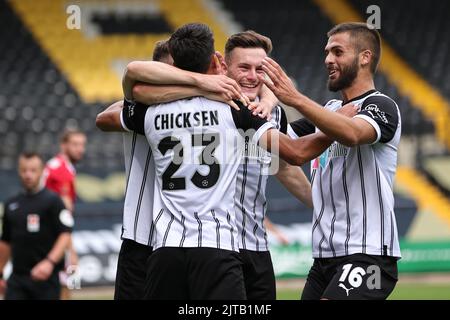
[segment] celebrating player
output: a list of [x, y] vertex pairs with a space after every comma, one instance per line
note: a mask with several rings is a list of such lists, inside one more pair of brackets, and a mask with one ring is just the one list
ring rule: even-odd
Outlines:
[[[263, 61], [263, 68], [271, 80], [260, 77], [282, 102], [295, 108], [307, 118], [292, 125], [295, 136], [303, 136], [319, 130], [336, 140], [324, 154], [312, 163], [314, 180], [312, 186], [314, 209], [312, 234], [314, 263], [311, 269], [301, 299], [386, 299], [392, 291], [397, 281], [397, 260], [401, 257], [394, 210], [393, 181], [397, 165], [397, 150], [401, 133], [401, 121], [398, 106], [393, 100], [375, 89], [373, 78], [381, 56], [380, 35], [363, 23], [345, 23], [333, 27], [328, 34], [328, 42], [325, 48], [325, 63], [329, 73], [328, 88], [332, 91], [340, 91], [344, 100], [330, 100], [324, 109], [296, 90], [289, 78], [276, 62], [268, 58]], [[351, 119], [334, 112], [350, 102], [359, 107], [360, 111]], [[376, 288], [366, 283], [374, 266], [379, 270], [380, 286]]]

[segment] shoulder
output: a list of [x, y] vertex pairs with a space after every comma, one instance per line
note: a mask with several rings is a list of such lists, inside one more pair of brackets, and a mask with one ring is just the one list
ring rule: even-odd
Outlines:
[[377, 92], [366, 98], [361, 104], [360, 111], [355, 117], [360, 117], [366, 120], [374, 127], [377, 132], [378, 138], [377, 142], [385, 143], [392, 140], [396, 134], [400, 132], [401, 128], [400, 113], [395, 101], [387, 96]]
[[40, 197], [51, 203], [56, 202], [62, 201], [59, 195], [53, 191], [47, 188], [43, 188]]
[[[122, 112], [126, 112], [128, 116], [132, 117], [134, 114], [136, 110], [140, 110], [144, 109], [144, 110], [148, 109], [150, 105], [135, 101], [133, 101], [133, 102], [125, 106], [122, 110]], [[127, 111], [124, 111], [125, 110]]]
[[[230, 106], [220, 102], [219, 101], [220, 105], [225, 105], [228, 107], [223, 110], [230, 110], [226, 112], [230, 112], [233, 116], [233, 118], [237, 118], [236, 117], [240, 118], [244, 117], [248, 117], [252, 114], [250, 110], [245, 106], [244, 106], [242, 102], [238, 100], [233, 100], [235, 103], [239, 108], [239, 110], [237, 110]], [[210, 101], [212, 100], [210, 100], [206, 99], [206, 100]], [[214, 101], [212, 101], [212, 102], [216, 102]]]
[[274, 116], [278, 116], [276, 115], [282, 116], [284, 115], [285, 117], [285, 112], [282, 106], [278, 105], [276, 105], [273, 109], [271, 113], [273, 117]]
[[182, 110], [186, 110], [185, 107], [194, 108], [189, 111], [201, 111], [202, 108], [224, 108], [224, 110], [227, 110], [228, 105], [225, 103], [213, 100], [203, 97], [191, 97], [154, 105], [149, 110], [165, 109], [166, 108], [171, 109], [174, 107], [178, 107]]
[[398, 107], [394, 100], [387, 96], [382, 94], [377, 94], [371, 96], [364, 100], [361, 106], [361, 112], [367, 112], [372, 114], [378, 117], [385, 122], [388, 122], [386, 117], [389, 115], [397, 118], [399, 111]]
[[[194, 103], [201, 103], [204, 105], [206, 105], [212, 107], [224, 107], [227, 109], [228, 105], [222, 102], [208, 99], [209, 98], [201, 97], [194, 97], [190, 100]], [[243, 105], [239, 104], [239, 108], [240, 107]]]
[[270, 122], [278, 129], [282, 132], [285, 133], [287, 132], [287, 116], [282, 106], [278, 105], [273, 108], [273, 109], [271, 113], [272, 118], [271, 118]]
[[334, 99], [332, 99], [325, 103], [324, 108], [333, 110], [341, 106], [342, 104], [342, 100]]
[[286, 114], [285, 113], [283, 109], [280, 105], [277, 105], [272, 109], [271, 114], [272, 118], [271, 122], [276, 123], [274, 122], [279, 122], [282, 116]]
[[17, 195], [10, 197], [9, 198], [5, 200], [4, 204], [4, 208], [9, 210], [13, 210], [16, 208], [11, 208], [14, 204], [20, 202], [21, 199], [23, 195], [21, 194], [17, 194]]
[[379, 94], [372, 95], [365, 99], [363, 103], [362, 102], [362, 107], [366, 107], [372, 105], [378, 106], [380, 107], [397, 108], [397, 105], [393, 99], [388, 96], [384, 95], [385, 94], [377, 93]]
[[56, 170], [62, 167], [63, 163], [61, 159], [58, 157], [53, 157], [53, 158], [49, 160], [46, 164], [46, 168], [50, 170]]
[[326, 107], [335, 103], [340, 103], [343, 101], [336, 99], [333, 99], [329, 100], [329, 101], [325, 103], [324, 107]]

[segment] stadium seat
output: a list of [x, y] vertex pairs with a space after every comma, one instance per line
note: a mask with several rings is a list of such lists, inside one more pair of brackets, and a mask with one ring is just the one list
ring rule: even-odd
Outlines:
[[[322, 53], [326, 43], [326, 32], [333, 27], [331, 23], [311, 1], [297, 1], [289, 0], [280, 2], [265, 0], [249, 0], [244, 2], [237, 0], [222, 0], [223, 6], [234, 14], [237, 21], [247, 29], [254, 29], [261, 33], [270, 37], [273, 41], [274, 49], [272, 55], [287, 71], [296, 81], [301, 90], [319, 103], [323, 103], [332, 98], [339, 98], [339, 95], [330, 93], [326, 87], [327, 76], [324, 65], [324, 55], [317, 53]], [[420, 133], [434, 132], [434, 126], [432, 122], [424, 118], [420, 111], [413, 107], [410, 101], [399, 94], [395, 87], [388, 82], [383, 74], [378, 74], [375, 79], [377, 89], [390, 96], [398, 102], [403, 118], [403, 134], [416, 134], [419, 127]], [[411, 50], [412, 55], [423, 50]], [[397, 35], [397, 29], [394, 27], [390, 29]], [[359, 6], [366, 8], [363, 4], [371, 2], [368, 0]], [[254, 7], [258, 7], [258, 12], [254, 11]], [[410, 36], [408, 32], [400, 34]], [[406, 38], [401, 41], [408, 41]]]
[[[0, 1], [0, 36], [2, 40], [0, 44], [0, 80], [2, 84], [0, 88], [0, 143], [2, 147], [0, 151], [0, 170], [14, 170], [17, 156], [24, 149], [40, 151], [47, 160], [58, 150], [58, 135], [66, 125], [78, 126], [90, 136], [89, 155], [80, 165], [81, 170], [90, 168], [119, 170], [123, 170], [122, 149], [122, 140], [120, 135], [104, 135], [95, 128], [95, 116], [105, 106], [101, 104], [87, 104], [82, 102], [65, 77], [56, 67], [36, 41], [25, 26], [5, 1]], [[67, 53], [69, 58], [71, 49], [67, 47], [62, 47]], [[51, 24], [52, 22], [41, 17], [42, 23]], [[91, 61], [93, 68], [95, 68], [95, 61]], [[53, 8], [49, 7], [50, 14]]]
[[383, 0], [371, 1], [373, 0], [350, 0], [351, 4], [361, 12], [365, 12], [368, 5], [376, 4], [380, 7], [382, 15], [382, 25], [380, 31], [382, 35], [401, 55], [401, 56], [435, 87], [439, 89], [446, 98], [450, 100], [450, 87], [449, 83], [450, 77], [450, 66], [448, 63], [450, 59], [450, 53], [448, 40], [448, 36], [450, 32], [450, 21], [447, 16], [450, 11], [450, 1], [431, 0], [418, 2], [413, 2], [406, 0], [393, 1]]

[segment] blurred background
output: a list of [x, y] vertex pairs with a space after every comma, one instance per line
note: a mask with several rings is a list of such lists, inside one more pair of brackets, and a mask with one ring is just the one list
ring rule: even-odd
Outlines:
[[[383, 48], [382, 60], [376, 80], [377, 89], [390, 96], [398, 103], [402, 114], [402, 136], [395, 190], [396, 212], [403, 257], [399, 264], [400, 281], [391, 298], [396, 299], [450, 299], [450, 18], [450, 2], [442, 0], [413, 1], [363, 0], [129, 0], [0, 0], [0, 215], [3, 211], [1, 203], [21, 189], [16, 171], [17, 156], [23, 150], [37, 150], [47, 160], [57, 153], [59, 133], [67, 127], [78, 127], [88, 135], [87, 153], [77, 168], [77, 186], [78, 200], [75, 212], [74, 244], [80, 256], [81, 290], [74, 290], [74, 298], [111, 299], [120, 240], [123, 198], [125, 183], [122, 134], [105, 134], [95, 128], [96, 114], [113, 102], [122, 98], [121, 77], [125, 66], [131, 60], [150, 60], [155, 42], [166, 38], [178, 27], [189, 22], [206, 22], [215, 32], [216, 50], [222, 51], [228, 36], [241, 30], [252, 29], [271, 38], [274, 46], [272, 55], [295, 81], [301, 91], [321, 104], [337, 96], [327, 90], [323, 50], [327, 40], [326, 33], [333, 25], [346, 21], [367, 21], [374, 12], [367, 9], [371, 5], [378, 5]], [[268, 234], [281, 299], [297, 299], [312, 261], [310, 244], [311, 211], [289, 195], [277, 181], [271, 178], [268, 189], [268, 215], [288, 239], [290, 244], [281, 244], [274, 234]], [[71, 4], [80, 9], [80, 28], [70, 29], [74, 17]], [[287, 106], [289, 121], [301, 116]], [[309, 175], [309, 166], [303, 168]]]

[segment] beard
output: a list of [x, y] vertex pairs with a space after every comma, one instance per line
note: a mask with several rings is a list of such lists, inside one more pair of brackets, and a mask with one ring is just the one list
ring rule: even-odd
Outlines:
[[77, 164], [81, 160], [83, 156], [81, 155], [80, 157], [80, 155], [68, 152], [67, 151], [66, 155], [72, 164]]
[[328, 79], [328, 89], [333, 92], [336, 92], [344, 89], [350, 87], [356, 78], [358, 73], [359, 67], [359, 61], [358, 57], [355, 57], [355, 58], [350, 65], [346, 66], [341, 69], [339, 78], [338, 78], [334, 80]]

